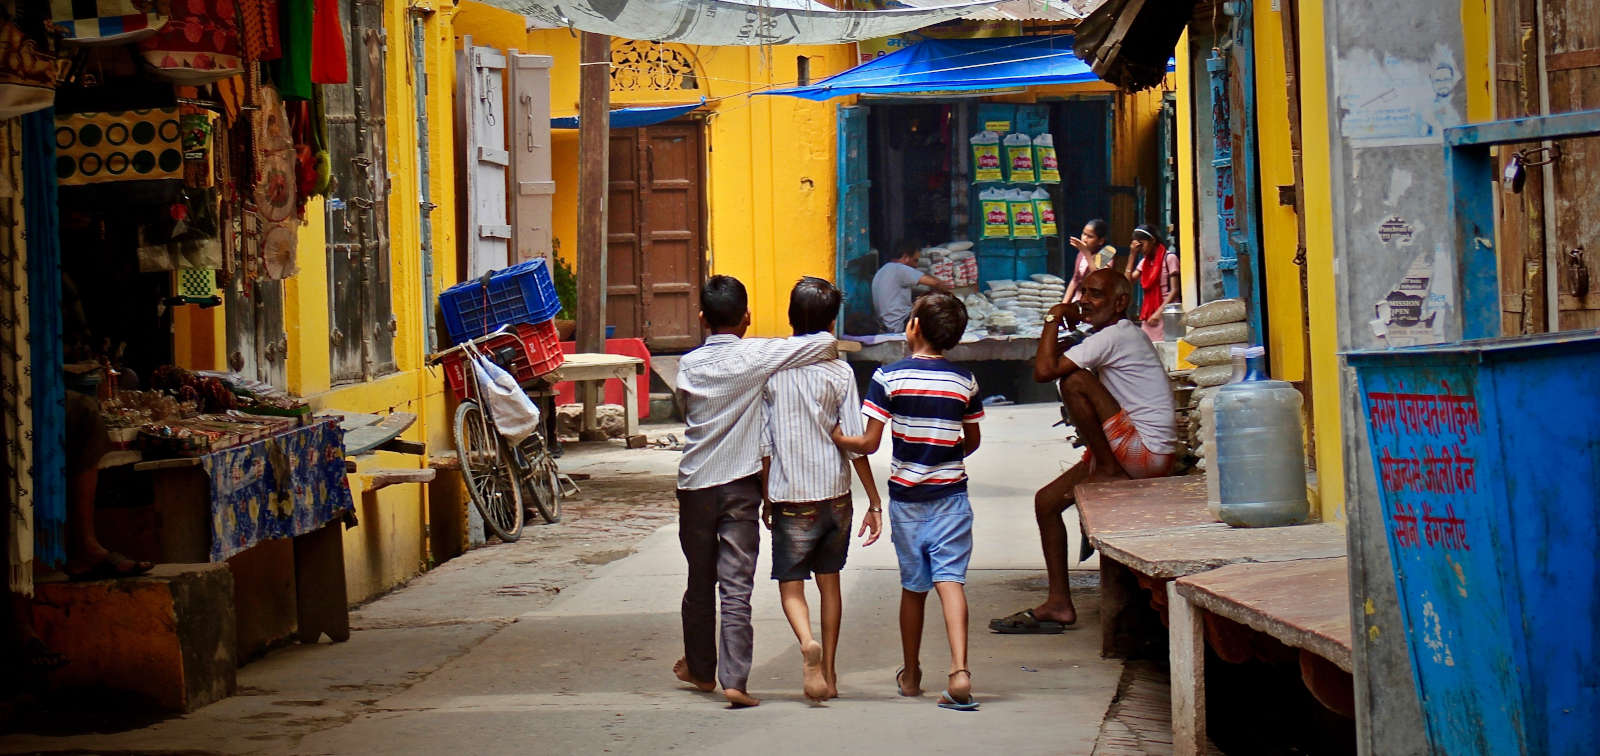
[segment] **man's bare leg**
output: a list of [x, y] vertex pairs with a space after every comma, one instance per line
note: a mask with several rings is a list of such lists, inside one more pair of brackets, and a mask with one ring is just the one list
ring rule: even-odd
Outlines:
[[816, 574], [820, 598], [824, 674], [827, 686], [826, 699], [838, 697], [836, 665], [836, 658], [842, 618], [842, 599], [839, 573]]
[[710, 681], [703, 681], [695, 679], [689, 670], [687, 662], [685, 658], [681, 658], [673, 665], [673, 670], [676, 677], [682, 681], [690, 684], [703, 692], [712, 692], [715, 688], [715, 683]]
[[824, 646], [814, 639], [809, 620], [809, 609], [804, 592], [805, 580], [786, 580], [779, 582], [781, 603], [786, 617], [799, 643], [803, 662], [803, 690], [806, 697], [814, 701], [825, 700], [827, 691], [827, 682], [824, 672]]
[[1059, 386], [1064, 403], [1080, 438], [1087, 446], [1094, 460], [1093, 479], [1130, 478], [1111, 449], [1102, 424], [1121, 412], [1120, 405], [1093, 373], [1080, 369], [1061, 379]]
[[1064, 511], [1074, 503], [1073, 492], [1076, 486], [1088, 478], [1089, 468], [1087, 463], [1079, 462], [1039, 490], [1035, 497], [1035, 511], [1047, 573], [1048, 585], [1047, 601], [1032, 610], [1036, 619], [1071, 624], [1076, 621], [1076, 610], [1071, 598], [1069, 572], [1071, 562], [1067, 528], [1064, 522]]
[[914, 592], [903, 588], [899, 612], [899, 622], [903, 653], [903, 670], [896, 681], [902, 695], [915, 697], [921, 694], [920, 646], [923, 629], [927, 592]]

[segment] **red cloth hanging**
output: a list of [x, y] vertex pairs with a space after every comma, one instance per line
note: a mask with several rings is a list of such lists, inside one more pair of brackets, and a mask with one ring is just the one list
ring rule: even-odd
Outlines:
[[339, 21], [339, 0], [315, 0], [313, 23], [311, 81], [316, 84], [343, 84], [349, 81], [349, 66], [343, 29]]

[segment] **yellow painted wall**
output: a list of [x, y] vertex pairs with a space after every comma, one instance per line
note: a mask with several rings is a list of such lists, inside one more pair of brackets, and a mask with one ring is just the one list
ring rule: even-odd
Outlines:
[[[375, 413], [414, 412], [419, 420], [402, 437], [427, 443], [431, 450], [452, 447], [442, 375], [425, 367], [424, 306], [422, 280], [416, 103], [412, 51], [411, 10], [403, 3], [385, 5], [386, 64], [387, 169], [390, 181], [388, 211], [393, 312], [398, 324], [395, 342], [397, 372], [362, 384], [332, 386], [329, 347], [329, 301], [323, 200], [310, 201], [299, 237], [299, 272], [284, 283], [285, 329], [288, 335], [287, 389], [308, 399], [314, 408]], [[457, 511], [465, 491], [447, 486], [396, 485], [375, 493], [365, 493], [365, 472], [375, 469], [419, 468], [426, 465], [426, 457], [382, 452], [359, 460], [360, 470], [350, 478], [359, 526], [344, 531], [346, 579], [350, 601], [364, 601], [415, 576], [428, 566], [429, 491], [451, 498], [442, 508]], [[426, 16], [425, 36], [430, 150], [430, 175], [435, 293], [455, 281], [454, 170], [452, 84], [454, 77], [453, 35], [450, 24], [454, 6], [423, 1], [409, 5]], [[197, 368], [217, 367], [226, 345], [221, 311], [204, 315], [185, 308], [175, 324], [175, 350], [181, 364]]]
[[[1306, 350], [1310, 349], [1312, 422], [1320, 515], [1325, 522], [1343, 518], [1343, 468], [1337, 347], [1337, 317], [1333, 269], [1333, 247], [1326, 63], [1324, 59], [1322, 0], [1301, 0], [1299, 7], [1302, 152], [1305, 192], [1302, 204], [1307, 230], [1307, 301], [1302, 301], [1298, 267], [1292, 262], [1298, 241], [1298, 218], [1294, 208], [1277, 205], [1277, 186], [1294, 184], [1281, 17], [1267, 3], [1254, 4], [1255, 75], [1258, 158], [1265, 298], [1263, 309], [1268, 322], [1266, 338], [1273, 377], [1294, 381], [1304, 380]], [[1193, 304], [1197, 294], [1197, 239], [1191, 218], [1214, 218], [1214, 211], [1199, 213], [1196, 203], [1193, 131], [1196, 121], [1187, 92], [1193, 75], [1186, 34], [1176, 50], [1178, 87], [1180, 258], [1185, 301]], [[1309, 307], [1309, 333], [1302, 323], [1302, 308]]]

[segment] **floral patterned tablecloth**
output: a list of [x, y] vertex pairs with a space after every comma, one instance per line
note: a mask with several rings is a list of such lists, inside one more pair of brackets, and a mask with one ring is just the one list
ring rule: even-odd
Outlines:
[[275, 435], [260, 441], [214, 452], [201, 458], [201, 464], [210, 481], [212, 535], [210, 560], [223, 561], [267, 539], [291, 537], [307, 533], [353, 512], [353, 500], [346, 475], [343, 433], [336, 422], [327, 421]]

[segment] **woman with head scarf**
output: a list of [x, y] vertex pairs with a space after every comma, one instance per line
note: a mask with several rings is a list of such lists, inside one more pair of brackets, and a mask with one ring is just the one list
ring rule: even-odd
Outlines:
[[1177, 255], [1167, 249], [1150, 225], [1140, 225], [1133, 231], [1130, 244], [1131, 257], [1137, 261], [1128, 276], [1142, 292], [1139, 320], [1140, 326], [1154, 343], [1164, 340], [1162, 311], [1167, 305], [1176, 301], [1179, 294], [1179, 260]]

